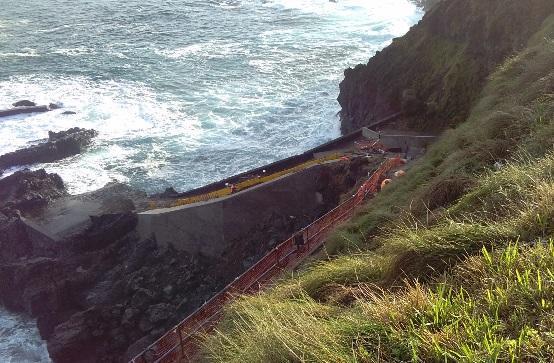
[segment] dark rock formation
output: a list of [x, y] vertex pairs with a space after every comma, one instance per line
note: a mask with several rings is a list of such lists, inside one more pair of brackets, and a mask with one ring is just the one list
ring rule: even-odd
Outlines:
[[347, 198], [354, 194], [371, 173], [375, 171], [383, 160], [375, 156], [369, 158], [365, 157], [356, 157], [349, 161], [335, 164], [330, 168], [316, 182], [323, 199], [323, 210], [328, 211], [341, 203], [343, 198]]
[[[56, 174], [48, 174], [43, 170], [33, 172], [25, 170], [0, 180], [0, 283], [0, 303], [11, 310], [24, 312], [36, 318], [41, 336], [47, 341], [50, 354], [54, 362], [122, 362], [129, 345], [135, 350], [128, 354], [137, 353], [220, 289], [235, 276], [224, 276], [216, 267], [218, 262], [167, 248], [160, 248], [154, 240], [139, 240], [135, 231], [137, 217], [133, 212], [114, 213], [91, 218], [89, 225], [82, 233], [72, 235], [61, 241], [54, 241], [31, 229], [24, 217], [47, 205], [67, 198], [61, 179]], [[119, 192], [119, 199], [143, 197], [143, 193], [132, 192], [120, 185], [114, 184], [83, 197], [108, 209], [127, 209], [112, 195]], [[53, 134], [54, 139], [63, 135]]]
[[28, 100], [23, 100], [16, 102], [12, 105], [15, 107], [29, 107], [36, 106], [36, 103]]
[[457, 124], [466, 118], [470, 108], [480, 93], [488, 75], [507, 57], [523, 47], [531, 36], [538, 30], [544, 19], [554, 11], [554, 2], [550, 0], [530, 0], [526, 1], [510, 0], [444, 0], [432, 7], [420, 23], [415, 26], [404, 36], [394, 40], [392, 44], [369, 60], [368, 65], [360, 65], [345, 71], [345, 78], [340, 86], [339, 102], [341, 106], [342, 132], [347, 133], [406, 108], [410, 111], [405, 122], [413, 128], [441, 128]]
[[35, 163], [43, 163], [52, 162], [74, 155], [81, 153], [85, 147], [89, 145], [94, 137], [98, 135], [97, 131], [78, 128], [73, 128], [66, 131], [58, 132], [49, 132], [49, 138], [47, 142], [36, 145], [0, 156], [0, 170], [19, 165], [27, 165]]
[[61, 141], [69, 139], [74, 139], [80, 141], [80, 143], [85, 143], [94, 137], [98, 135], [97, 131], [93, 130], [83, 129], [75, 127], [65, 131], [55, 132], [49, 131], [48, 135], [49, 137], [49, 141], [52, 142]]
[[180, 195], [180, 193], [176, 191], [173, 187], [167, 187], [164, 192], [156, 195], [154, 196], [162, 199], [171, 198], [178, 198]]
[[49, 106], [43, 105], [41, 106], [27, 106], [17, 107], [5, 110], [0, 110], [0, 117], [14, 116], [15, 115], [31, 113], [38, 113], [47, 112], [51, 110]]
[[[51, 241], [47, 238], [30, 230], [26, 224], [22, 222], [22, 215], [36, 213], [43, 209], [52, 201], [66, 195], [66, 191], [62, 179], [56, 174], [47, 174], [44, 169], [33, 171], [26, 169], [0, 180], [0, 263], [13, 263], [36, 255], [51, 256], [51, 250], [49, 245]], [[13, 308], [9, 301], [3, 301], [7, 306]], [[0, 291], [6, 287], [0, 285]]]
[[59, 198], [66, 195], [65, 187], [61, 178], [56, 174], [49, 174], [43, 169], [32, 171], [25, 169], [0, 180], [0, 207], [5, 213], [7, 209], [18, 210], [24, 213], [29, 213], [47, 205], [51, 200]]
[[74, 111], [66, 111], [62, 112], [62, 115], [73, 115], [78, 114]]
[[[120, 362], [129, 346], [144, 337], [143, 342], [150, 343], [221, 287], [225, 280], [219, 280], [214, 261], [209, 261], [170, 249], [160, 250], [153, 240], [138, 241], [133, 232], [136, 216], [128, 214], [102, 217], [103, 221], [93, 225], [84, 233], [60, 244], [55, 255], [50, 257], [30, 256], [23, 260], [0, 262], [0, 284], [2, 304], [14, 310], [23, 311], [37, 318], [40, 332], [43, 338], [47, 340], [49, 352], [54, 362]], [[90, 248], [91, 244], [82, 241], [99, 243]], [[139, 350], [145, 346], [135, 346]]]
[[4, 110], [0, 110], [0, 117], [4, 117], [30, 113], [39, 113], [46, 112], [57, 109], [61, 108], [61, 106], [57, 104], [53, 103], [46, 105], [37, 105], [33, 102], [28, 100], [22, 100], [13, 104], [14, 108]]

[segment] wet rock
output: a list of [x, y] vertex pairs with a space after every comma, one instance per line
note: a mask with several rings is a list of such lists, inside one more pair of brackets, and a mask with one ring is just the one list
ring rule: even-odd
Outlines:
[[63, 114], [61, 115], [74, 115], [78, 113], [74, 111], [65, 111], [61, 113]]
[[49, 137], [48, 141], [9, 153], [0, 156], [0, 169], [4, 169], [15, 166], [22, 165], [27, 165], [37, 163], [47, 163], [57, 161], [67, 157], [81, 153], [87, 146], [91, 144], [93, 138], [98, 135], [98, 131], [78, 128], [73, 128], [66, 131], [58, 132], [49, 132]]
[[40, 309], [47, 309], [52, 308], [57, 301], [50, 300], [57, 297], [51, 292], [62, 287], [61, 283], [57, 285], [53, 283], [55, 278], [61, 276], [64, 266], [59, 261], [53, 258], [37, 257], [21, 261], [11, 262], [3, 262], [0, 266], [0, 285], [3, 290], [1, 295], [2, 303], [13, 309], [25, 312], [32, 315], [38, 313]]
[[158, 196], [161, 198], [175, 198], [179, 196], [179, 192], [178, 192], [172, 187], [167, 187], [164, 192], [159, 194]]
[[10, 211], [19, 210], [25, 213], [30, 212], [47, 205], [50, 201], [61, 197], [67, 194], [63, 181], [58, 174], [48, 173], [43, 169], [32, 171], [25, 169], [0, 180], [0, 209], [4, 209]]
[[438, 4], [438, 3], [443, 0], [413, 0], [413, 2], [419, 6], [424, 8], [427, 12], [428, 11], [434, 6]]
[[14, 105], [12, 106], [17, 107], [29, 107], [36, 106], [36, 103], [29, 100], [21, 100], [12, 104]]
[[5, 117], [17, 115], [22, 114], [47, 112], [51, 110], [48, 106], [44, 105], [40, 106], [26, 106], [16, 107], [9, 109], [4, 110], [0, 110], [0, 117]]
[[94, 343], [98, 338], [102, 332], [98, 323], [99, 313], [94, 309], [90, 309], [86, 311], [75, 313], [70, 319], [56, 327], [52, 336], [48, 343], [48, 351], [53, 361], [58, 363], [73, 362], [92, 362], [94, 355]]

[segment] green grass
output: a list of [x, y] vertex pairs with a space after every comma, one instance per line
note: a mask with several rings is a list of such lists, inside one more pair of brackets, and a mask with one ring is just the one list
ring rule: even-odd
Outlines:
[[483, 250], [481, 255], [472, 257], [459, 264], [451, 273], [426, 286], [416, 283], [400, 288], [394, 292], [384, 292], [369, 284], [357, 286], [355, 303], [342, 307], [317, 302], [308, 296], [277, 300], [270, 294], [241, 299], [232, 306], [223, 325], [206, 341], [205, 360], [220, 362], [393, 362], [401, 361], [430, 362], [452, 361], [479, 362], [502, 361], [546, 362], [554, 360], [554, 244], [550, 242], [524, 246], [515, 243], [493, 251]]
[[[242, 297], [228, 307], [223, 321], [216, 332], [205, 339], [203, 355], [205, 361], [216, 362], [554, 362], [554, 150], [554, 19], [552, 15], [522, 53], [511, 58], [493, 74], [467, 121], [455, 129], [447, 131], [428, 152], [409, 169], [406, 177], [398, 180], [362, 209], [355, 218], [338, 230], [327, 244], [328, 258], [311, 264], [278, 282], [274, 287], [256, 296]], [[504, 166], [497, 171], [492, 165], [499, 160]]]

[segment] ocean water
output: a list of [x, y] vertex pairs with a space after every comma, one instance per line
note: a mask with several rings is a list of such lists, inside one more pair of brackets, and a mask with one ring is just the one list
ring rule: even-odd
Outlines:
[[8, 312], [0, 308], [0, 362], [5, 363], [24, 363], [47, 362], [49, 361], [45, 343], [41, 341], [34, 321]]
[[[408, 0], [212, 0], [115, 1], [111, 0], [27, 0], [19, 2], [0, 0], [0, 110], [21, 99], [30, 99], [42, 104], [56, 102], [78, 114], [69, 116], [60, 115], [63, 110], [0, 119], [0, 155], [46, 138], [49, 130], [58, 131], [77, 126], [96, 129], [101, 133], [86, 153], [56, 163], [32, 166], [61, 174], [71, 193], [91, 191], [115, 179], [154, 194], [171, 185], [179, 190], [187, 190], [298, 153], [339, 136], [338, 104], [336, 99], [345, 68], [367, 62], [368, 58], [406, 32], [424, 13]], [[37, 354], [47, 361], [33, 324], [0, 311], [0, 361], [34, 362]], [[18, 342], [23, 349], [17, 353]]]
[[74, 126], [97, 129], [101, 134], [87, 153], [52, 164], [36, 166], [61, 174], [72, 194], [96, 189], [113, 180], [124, 182], [151, 193], [160, 191], [169, 186], [186, 190], [298, 153], [339, 136], [338, 104], [336, 99], [344, 68], [366, 61], [376, 51], [389, 44], [392, 38], [403, 34], [422, 17], [422, 11], [407, 0], [278, 0], [178, 0], [140, 1], [81, 0], [77, 1], [26, 0], [19, 2], [0, 0], [0, 109], [20, 99], [31, 99], [40, 103], [59, 102], [68, 110], [77, 111], [77, 116], [61, 116], [62, 111], [0, 119], [0, 153], [11, 151], [47, 137], [48, 130], [60, 131]]

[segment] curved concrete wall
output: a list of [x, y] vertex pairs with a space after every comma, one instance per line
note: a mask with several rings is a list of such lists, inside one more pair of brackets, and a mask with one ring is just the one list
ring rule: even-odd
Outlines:
[[160, 245], [173, 245], [176, 249], [185, 250], [194, 254], [199, 253], [215, 257], [219, 257], [232, 241], [242, 238], [258, 223], [274, 213], [287, 216], [315, 216], [321, 205], [321, 196], [318, 197], [316, 180], [328, 166], [324, 164], [314, 166], [301, 172], [285, 176], [271, 182], [254, 187], [230, 196], [211, 201], [172, 208], [147, 211], [139, 214], [138, 231], [143, 239], [153, 236]]

